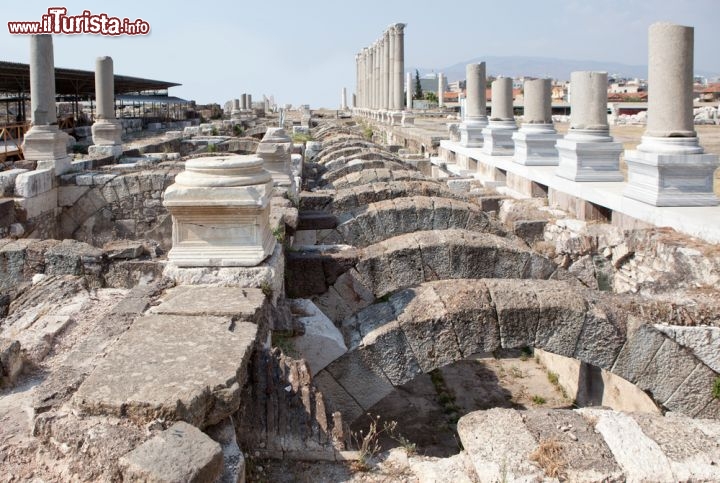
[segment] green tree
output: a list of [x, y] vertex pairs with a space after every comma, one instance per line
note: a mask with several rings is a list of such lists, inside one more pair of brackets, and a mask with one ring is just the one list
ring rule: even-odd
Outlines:
[[423, 99], [423, 93], [420, 80], [419, 72], [416, 68], [415, 79], [415, 86], [413, 99]]
[[430, 92], [426, 92], [424, 95], [424, 99], [431, 102], [438, 102], [438, 98], [436, 93], [431, 91]]

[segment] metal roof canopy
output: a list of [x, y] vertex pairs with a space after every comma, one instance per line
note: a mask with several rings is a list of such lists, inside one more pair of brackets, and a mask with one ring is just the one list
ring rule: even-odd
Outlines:
[[[94, 97], [95, 93], [95, 71], [90, 71], [62, 68], [55, 68], [56, 95], [68, 95]], [[15, 94], [30, 92], [30, 70], [28, 64], [0, 61], [0, 93]], [[177, 83], [126, 76], [114, 75], [115, 95], [148, 91], [162, 90], [181, 85]]]

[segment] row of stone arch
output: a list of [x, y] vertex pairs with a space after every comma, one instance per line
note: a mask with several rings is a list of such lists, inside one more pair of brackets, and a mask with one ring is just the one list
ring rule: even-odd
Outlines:
[[356, 247], [341, 273], [330, 269], [323, 287], [308, 296], [340, 327], [350, 350], [316, 375], [316, 382], [348, 422], [362, 415], [391, 391], [419, 375], [479, 352], [530, 347], [573, 358], [612, 372], [646, 391], [660, 407], [698, 417], [720, 417], [720, 404], [710, 391], [718, 375], [686, 349], [647, 323], [636, 322], [615, 306], [615, 296], [588, 291], [575, 281], [548, 280], [567, 277], [567, 273], [508, 234], [469, 197], [428, 178], [350, 130], [325, 129], [323, 147], [315, 159], [322, 168], [320, 188], [329, 196], [320, 209], [336, 216], [336, 228], [326, 231], [322, 243], [341, 243]]

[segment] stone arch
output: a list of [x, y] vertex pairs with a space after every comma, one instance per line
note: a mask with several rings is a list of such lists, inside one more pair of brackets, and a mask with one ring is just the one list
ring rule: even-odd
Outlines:
[[338, 137], [353, 137], [362, 138], [362, 136], [355, 130], [338, 126], [331, 126], [333, 125], [321, 128], [314, 132], [314, 136], [317, 140], [322, 141], [329, 138]]
[[335, 230], [326, 234], [318, 233], [318, 244], [346, 244], [361, 248], [401, 234], [422, 231], [453, 229], [462, 229], [470, 231], [492, 233], [503, 237], [507, 234], [501, 224], [494, 221], [477, 205], [469, 202], [439, 197], [413, 196], [411, 197], [400, 197], [369, 204], [344, 213], [337, 217], [339, 223]]
[[377, 145], [368, 141], [357, 139], [359, 140], [345, 141], [329, 145], [323, 145], [323, 147], [317, 155], [317, 160], [322, 164], [340, 157], [351, 155], [360, 152], [364, 149], [378, 149]]
[[133, 239], [154, 238], [165, 248], [171, 248], [171, 218], [162, 203], [162, 193], [174, 180], [176, 170], [164, 169], [157, 169], [149, 171], [139, 171], [118, 175], [114, 173], [93, 173], [83, 174], [82, 185], [60, 187], [61, 191], [66, 190], [69, 197], [65, 200], [60, 217], [61, 237], [72, 238], [97, 246], [101, 246], [110, 239], [124, 238]]
[[540, 348], [549, 352], [583, 361], [606, 370], [629, 381], [644, 391], [661, 407], [694, 417], [718, 417], [720, 403], [712, 395], [712, 383], [719, 376], [692, 353], [651, 325], [643, 324], [633, 330], [633, 324], [613, 303], [613, 297], [602, 297], [559, 281], [491, 279], [429, 282], [394, 294], [387, 301], [372, 305], [343, 322], [342, 329], [349, 351], [318, 373], [314, 380], [333, 410], [340, 410], [345, 420], [350, 423], [366, 412], [395, 388], [410, 381], [418, 375], [482, 352], [491, 352], [498, 349]]
[[343, 272], [334, 274], [317, 286], [313, 301], [328, 317], [337, 322], [346, 318], [379, 299], [398, 290], [433, 280], [455, 279], [506, 278], [521, 279], [525, 278], [548, 279], [555, 273], [557, 266], [551, 261], [518, 244], [495, 235], [456, 229], [438, 230], [404, 234], [390, 238], [357, 251], [357, 259], [347, 263]]
[[377, 168], [351, 173], [336, 180], [328, 186], [337, 189], [343, 189], [364, 184], [380, 182], [398, 181], [405, 180], [427, 180], [428, 178], [419, 171], [407, 169], [399, 170], [392, 170], [384, 168]]
[[343, 165], [335, 168], [324, 173], [319, 180], [320, 185], [330, 184], [339, 179], [349, 174], [365, 170], [380, 168], [392, 170], [414, 170], [416, 169], [399, 161], [373, 157], [370, 159], [365, 159], [361, 158], [353, 159], [347, 161], [343, 160]]
[[365, 141], [357, 141], [348, 146], [347, 142], [328, 149], [324, 149], [318, 157], [319, 163], [324, 165], [339, 158], [351, 158], [356, 154], [364, 152], [373, 152], [385, 155], [390, 155], [392, 154], [384, 150], [379, 146], [374, 143]]
[[368, 204], [401, 197], [420, 196], [449, 198], [463, 201], [472, 202], [472, 198], [461, 192], [451, 190], [443, 183], [433, 180], [405, 180], [397, 181], [371, 183], [347, 188], [336, 191], [334, 197], [325, 208], [326, 211], [338, 214], [344, 213]]

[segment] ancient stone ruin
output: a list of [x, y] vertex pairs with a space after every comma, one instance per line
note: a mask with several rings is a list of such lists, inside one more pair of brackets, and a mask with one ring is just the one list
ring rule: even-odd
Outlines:
[[[677, 106], [663, 97], [684, 79], [663, 80], [651, 103], [647, 130], [638, 149], [626, 153], [629, 181], [619, 180], [621, 146], [613, 139], [607, 122], [603, 72], [577, 72], [571, 77], [575, 94], [568, 134], [561, 134], [549, 112], [549, 84], [543, 79], [527, 81], [525, 119], [516, 121], [507, 77], [494, 81], [491, 115], [485, 107], [485, 63], [468, 65], [465, 117], [456, 129], [457, 139], [435, 139], [438, 117], [415, 112], [404, 101], [404, 24], [397, 23], [357, 56], [357, 90], [351, 118], [308, 108], [269, 113], [245, 94], [228, 102], [224, 119], [146, 138], [140, 150], [119, 139], [111, 101], [112, 58], [97, 59], [98, 117], [93, 155], [70, 160], [53, 118], [52, 41], [47, 35], [31, 38], [33, 127], [26, 138], [26, 159], [38, 160], [37, 168], [0, 171], [0, 481], [720, 481], [720, 260], [718, 227], [699, 226], [694, 219], [718, 220], [711, 189], [717, 156], [703, 153], [692, 124], [666, 114]], [[663, 24], [651, 28], [651, 48], [690, 48], [687, 28]], [[350, 110], [344, 88], [340, 107]], [[686, 172], [662, 169], [682, 164]]]

